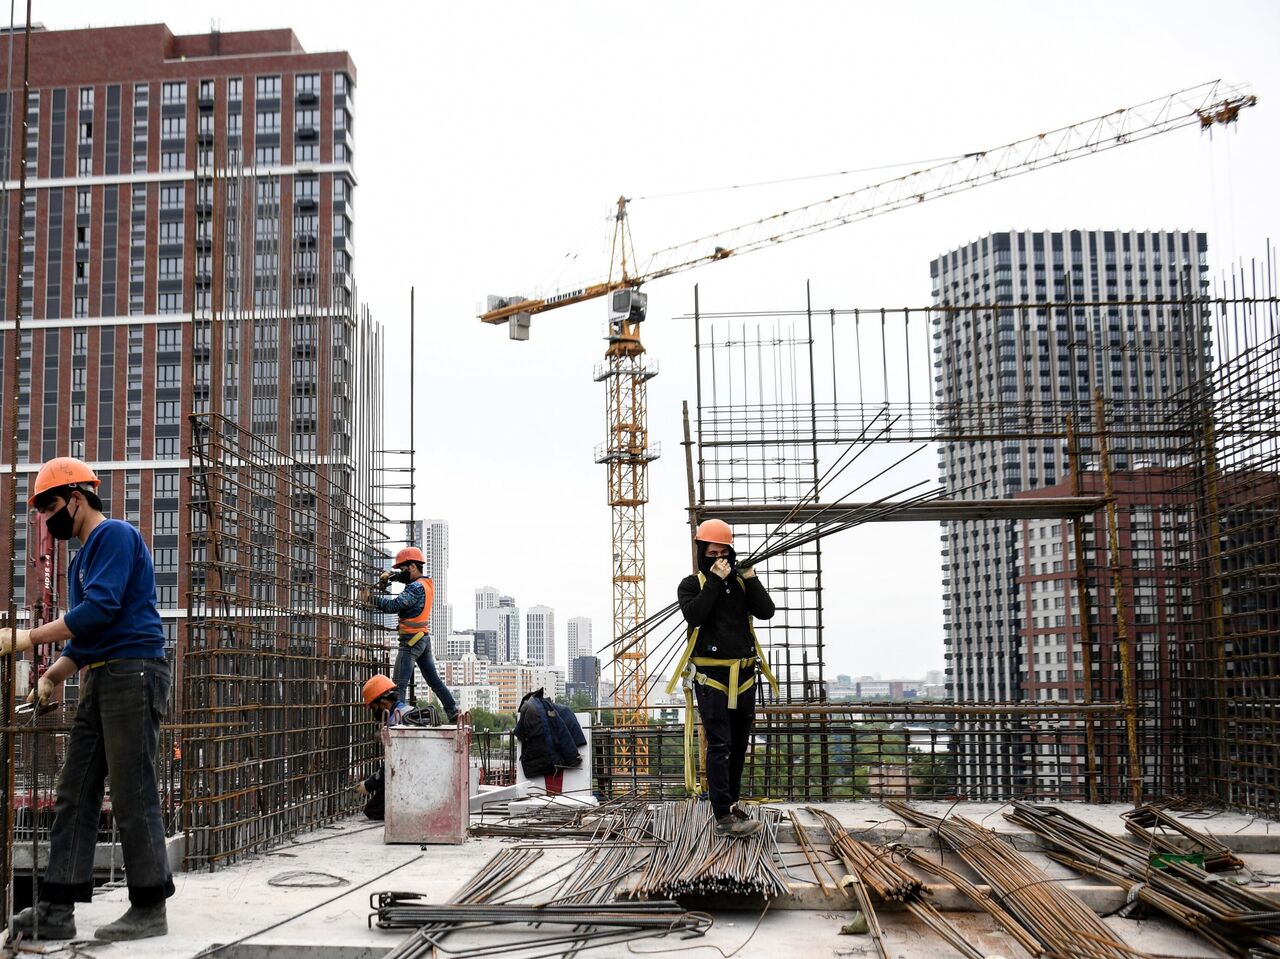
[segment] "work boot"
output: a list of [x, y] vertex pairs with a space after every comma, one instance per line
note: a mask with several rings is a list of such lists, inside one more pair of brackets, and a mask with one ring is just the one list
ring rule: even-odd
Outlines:
[[39, 911], [38, 940], [65, 940], [74, 939], [76, 935], [73, 904], [57, 904], [41, 901], [34, 907], [27, 907], [15, 916], [10, 931], [10, 939], [19, 935], [29, 941], [35, 938], [35, 925], [36, 911]]
[[96, 930], [95, 937], [100, 940], [111, 941], [122, 941], [162, 936], [167, 934], [166, 906], [163, 902], [157, 905], [144, 907], [132, 905], [122, 917], [111, 923]]
[[755, 834], [763, 828], [763, 822], [756, 820], [735, 818], [731, 812], [716, 818], [715, 835], [738, 839], [745, 839]]

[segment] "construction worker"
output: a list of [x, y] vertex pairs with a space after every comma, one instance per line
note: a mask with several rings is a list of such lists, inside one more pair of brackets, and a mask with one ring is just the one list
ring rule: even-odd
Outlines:
[[456, 722], [458, 714], [456, 705], [449, 690], [437, 673], [432, 655], [429, 623], [434, 597], [434, 585], [431, 579], [423, 575], [424, 557], [419, 548], [411, 546], [400, 550], [396, 556], [392, 571], [385, 572], [380, 576], [379, 585], [384, 589], [391, 582], [405, 583], [404, 589], [396, 595], [373, 595], [368, 588], [360, 590], [361, 603], [372, 603], [383, 612], [394, 613], [398, 616], [399, 649], [394, 669], [394, 676], [400, 700], [406, 700], [415, 663], [429, 687], [436, 694], [445, 710], [448, 723]]
[[48, 703], [60, 683], [83, 669], [79, 701], [56, 788], [55, 816], [50, 835], [48, 861], [36, 904], [15, 916], [10, 934], [32, 938], [38, 913], [39, 939], [62, 940], [75, 938], [74, 903], [90, 901], [94, 886], [94, 858], [107, 776], [111, 783], [112, 812], [122, 845], [130, 908], [120, 919], [96, 930], [98, 940], [119, 941], [166, 935], [166, 899], [175, 892], [167, 857], [156, 770], [160, 725], [168, 706], [171, 679], [156, 598], [153, 561], [139, 532], [128, 523], [105, 518], [97, 491], [99, 479], [83, 461], [63, 456], [46, 462], [38, 472], [28, 504], [40, 513], [51, 535], [59, 540], [77, 539], [81, 545], [67, 572], [68, 611], [64, 616], [31, 630], [5, 630], [0, 638], [0, 653], [54, 643], [64, 643], [60, 657], [42, 674], [27, 701]]
[[775, 606], [752, 568], [737, 569], [731, 528], [718, 518], [701, 522], [695, 534], [699, 573], [685, 577], [678, 586], [678, 601], [688, 627], [687, 647], [667, 689], [671, 693], [683, 678], [686, 690], [686, 780], [692, 787], [692, 705], [688, 691], [692, 687], [706, 740], [706, 784], [716, 821], [715, 834], [744, 839], [762, 828], [762, 822], [751, 819], [740, 804], [742, 775], [754, 717], [757, 668], [776, 690], [777, 686], [755, 637], [752, 618], [771, 619]]
[[[384, 674], [376, 674], [365, 683], [362, 690], [363, 699], [377, 721], [388, 727], [398, 726], [409, 708], [400, 698], [397, 687], [393, 680]], [[357, 793], [368, 798], [364, 811], [366, 816], [373, 820], [383, 820], [385, 815], [385, 762], [380, 764], [374, 774], [356, 784], [355, 789]]]

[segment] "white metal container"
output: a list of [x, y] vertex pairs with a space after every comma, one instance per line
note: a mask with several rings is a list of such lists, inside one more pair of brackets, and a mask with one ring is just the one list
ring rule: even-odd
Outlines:
[[469, 762], [470, 728], [462, 726], [426, 727], [400, 726], [382, 730], [386, 761], [384, 843], [463, 843], [469, 823]]

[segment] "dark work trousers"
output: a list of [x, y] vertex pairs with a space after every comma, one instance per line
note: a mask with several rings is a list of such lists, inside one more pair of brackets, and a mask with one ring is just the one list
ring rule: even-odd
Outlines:
[[394, 670], [394, 679], [401, 702], [408, 702], [408, 692], [415, 664], [416, 664], [430, 689], [435, 692], [445, 710], [447, 716], [452, 717], [456, 712], [456, 704], [449, 690], [437, 673], [431, 651], [431, 636], [425, 635], [411, 647], [401, 641]]
[[726, 693], [699, 683], [694, 683], [698, 707], [706, 738], [706, 775], [709, 796], [716, 818], [727, 815], [731, 806], [741, 797], [741, 781], [754, 718], [755, 686], [738, 694], [736, 710], [728, 710], [728, 698]]
[[167, 712], [171, 670], [163, 659], [120, 659], [86, 671], [64, 762], [57, 781], [55, 817], [50, 836], [50, 854], [39, 898], [58, 905], [92, 900], [93, 868], [106, 779], [110, 778], [112, 812], [120, 837], [130, 902], [136, 906], [156, 906], [175, 893], [167, 857], [156, 771], [156, 760], [161, 720]]

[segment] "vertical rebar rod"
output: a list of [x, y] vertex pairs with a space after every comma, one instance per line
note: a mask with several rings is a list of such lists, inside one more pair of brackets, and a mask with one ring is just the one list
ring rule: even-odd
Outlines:
[[[9, 461], [8, 492], [9, 518], [7, 534], [8, 579], [7, 620], [10, 630], [17, 629], [16, 559], [18, 423], [18, 407], [22, 400], [18, 372], [18, 355], [21, 350], [22, 313], [23, 308], [21, 291], [24, 266], [23, 248], [26, 242], [25, 205], [27, 182], [27, 147], [30, 80], [31, 1], [27, 0], [24, 36], [23, 93], [19, 170], [17, 254], [14, 258], [14, 281], [11, 288], [14, 299], [12, 348], [8, 352], [8, 381], [11, 391], [8, 430]], [[0, 829], [4, 833], [3, 889], [0, 893], [0, 911], [9, 922], [13, 909], [12, 893], [14, 873], [13, 854], [14, 842], [15, 750], [18, 736], [8, 732], [4, 734], [5, 801], [0, 804]], [[6, 720], [13, 714], [17, 693], [17, 651], [12, 643], [5, 659], [4, 678], [3, 714]], [[33, 861], [33, 882], [38, 863]], [[10, 92], [9, 113], [14, 109]], [[34, 833], [35, 823], [33, 807], [32, 829]]]
[[[1071, 519], [1079, 627], [1078, 636], [1084, 677], [1083, 700], [1087, 706], [1093, 703], [1092, 645], [1093, 637], [1088, 590], [1087, 557], [1083, 528], [1083, 517], [1077, 516]], [[1086, 768], [1089, 802], [1099, 803], [1098, 793], [1099, 789], [1094, 720], [1087, 714], [1084, 718], [1085, 732]], [[1079, 498], [1082, 494], [1081, 459], [1073, 414], [1068, 414], [1066, 418], [1072, 495]]]
[[1100, 462], [1103, 476], [1108, 532], [1108, 548], [1111, 577], [1113, 614], [1122, 675], [1122, 696], [1125, 707], [1130, 794], [1134, 805], [1141, 804], [1143, 791], [1143, 773], [1138, 745], [1138, 724], [1135, 673], [1128, 637], [1128, 628], [1123, 578], [1119, 555], [1118, 514], [1111, 467], [1103, 393], [1100, 387], [1095, 393], [1095, 419]]

